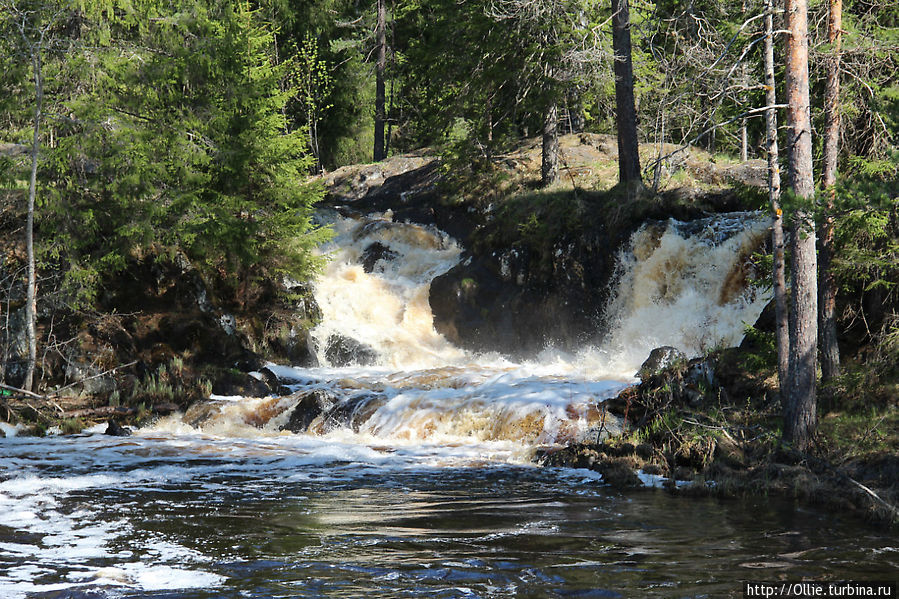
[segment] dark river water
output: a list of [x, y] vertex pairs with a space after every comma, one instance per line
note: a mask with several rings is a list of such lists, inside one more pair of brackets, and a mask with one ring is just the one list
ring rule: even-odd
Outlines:
[[258, 597], [741, 597], [743, 580], [890, 579], [899, 571], [899, 538], [849, 517], [802, 508], [780, 500], [756, 499], [743, 501], [687, 498], [654, 488], [624, 493], [610, 489], [588, 471], [541, 469], [524, 464], [478, 463], [466, 447], [368, 447], [332, 438], [293, 436], [238, 439], [149, 431], [122, 440], [97, 434], [43, 439], [0, 438], [0, 598], [153, 597], [163, 598]]
[[[570, 356], [549, 348], [530, 363], [514, 364], [499, 356], [476, 355], [456, 347], [435, 330], [429, 302], [430, 282], [462, 260], [462, 247], [434, 228], [392, 222], [392, 213], [356, 219], [335, 217], [331, 260], [314, 290], [322, 321], [312, 332], [319, 364], [330, 365], [334, 347], [367, 347], [349, 363], [378, 360], [374, 367], [270, 368], [295, 393], [255, 400], [224, 396], [121, 438], [105, 437], [102, 426], [85, 435], [39, 439], [0, 437], [0, 599], [363, 597], [483, 598], [742, 597], [742, 581], [895, 579], [899, 566], [899, 537], [850, 518], [766, 498], [739, 501], [687, 498], [651, 488], [622, 493], [611, 489], [590, 471], [539, 469], [531, 463], [535, 448], [593, 437], [611, 424], [601, 403], [627, 386], [652, 348], [673, 345], [691, 357], [713, 347], [735, 346], [768, 301], [769, 291], [747, 285], [743, 261], [765, 237], [769, 223], [763, 215], [745, 212], [639, 230], [619, 259], [620, 276], [605, 315], [614, 323], [603, 345]], [[364, 255], [379, 243], [392, 255], [364, 269]], [[320, 410], [303, 413], [311, 402]]]

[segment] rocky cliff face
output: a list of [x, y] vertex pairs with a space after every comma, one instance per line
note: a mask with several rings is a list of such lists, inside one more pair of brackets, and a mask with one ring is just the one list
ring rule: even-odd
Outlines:
[[490, 172], [464, 174], [464, 190], [457, 187], [452, 168], [426, 152], [394, 157], [377, 164], [345, 167], [323, 177], [329, 190], [328, 205], [349, 216], [389, 211], [393, 221], [434, 225], [454, 237], [465, 248], [459, 264], [432, 282], [429, 298], [437, 331], [462, 348], [478, 351], [499, 351], [519, 357], [532, 355], [549, 346], [565, 350], [599, 341], [603, 315], [613, 281], [617, 250], [646, 219], [688, 219], [737, 208], [739, 199], [717, 186], [755, 169], [756, 165], [715, 165], [693, 150], [682, 155], [680, 167], [693, 185], [666, 191], [659, 196], [626, 205], [610, 187], [617, 177], [615, 142], [610, 136], [584, 134], [564, 136], [562, 145], [567, 167], [561, 183], [548, 189], [534, 190], [539, 174], [539, 144], [523, 143], [519, 149], [495, 158]]
[[563, 237], [553, 241], [542, 256], [539, 249], [524, 247], [497, 248], [484, 254], [472, 254], [450, 271], [434, 280], [431, 286], [430, 299], [436, 329], [457, 345], [479, 351], [510, 351], [517, 356], [532, 355], [550, 345], [564, 350], [592, 341], [600, 328], [601, 309], [606, 303], [614, 266], [614, 254], [610, 253], [609, 238], [603, 231], [597, 229], [579, 237]]

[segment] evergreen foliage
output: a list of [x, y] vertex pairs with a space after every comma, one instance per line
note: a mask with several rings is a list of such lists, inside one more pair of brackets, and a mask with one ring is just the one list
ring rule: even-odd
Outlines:
[[[175, 254], [182, 252], [212, 280], [218, 280], [235, 291], [256, 279], [282, 273], [302, 280], [317, 268], [310, 250], [324, 234], [311, 225], [311, 205], [321, 197], [321, 188], [304, 182], [313, 163], [305, 130], [291, 130], [284, 110], [301, 92], [287, 77], [293, 62], [276, 62], [272, 27], [243, 3], [187, 2], [167, 5], [139, 2], [98, 11], [67, 10], [65, 38], [73, 51], [46, 64], [50, 121], [40, 161], [39, 226], [43, 260], [65, 266], [65, 288], [75, 300], [92, 300], [104, 277], [123, 268], [129, 259], [150, 253]], [[27, 94], [16, 94], [21, 104], [12, 112], [10, 136], [20, 135], [27, 110]]]

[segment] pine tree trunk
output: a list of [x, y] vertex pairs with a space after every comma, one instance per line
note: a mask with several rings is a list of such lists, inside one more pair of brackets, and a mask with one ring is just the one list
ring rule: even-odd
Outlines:
[[616, 101], [616, 117], [619, 158], [619, 181], [628, 186], [641, 183], [637, 122], [634, 94], [634, 82], [631, 52], [631, 42], [628, 0], [613, 0], [613, 43], [615, 58], [614, 62]]
[[386, 60], [386, 0], [377, 0], [377, 17], [376, 34], [377, 52], [376, 75], [375, 122], [373, 159], [379, 161], [385, 159], [385, 132], [386, 114], [385, 110], [386, 98], [385, 82]]
[[34, 73], [35, 91], [35, 104], [33, 141], [31, 151], [31, 167], [27, 210], [26, 229], [27, 277], [26, 302], [26, 333], [28, 348], [28, 359], [25, 378], [22, 387], [27, 391], [33, 391], [34, 374], [36, 366], [37, 345], [36, 340], [36, 275], [34, 245], [34, 213], [36, 190], [36, 178], [40, 140], [39, 136], [42, 117], [43, 93], [42, 66], [39, 46], [33, 50], [32, 59]]
[[549, 101], [545, 110], [544, 121], [542, 136], [542, 157], [541, 176], [543, 185], [547, 186], [553, 183], [558, 179], [559, 165], [559, 138], [558, 115], [558, 107], [556, 101]]
[[[792, 253], [789, 369], [786, 400], [784, 404], [784, 439], [802, 451], [807, 448], [816, 430], [817, 422], [816, 410], [817, 308], [817, 263], [814, 220], [810, 208], [800, 207], [794, 218], [791, 248]], [[790, 32], [787, 41], [786, 85], [790, 182], [793, 193], [799, 198], [811, 202], [814, 194], [809, 94], [807, 0], [786, 0], [787, 28]]]
[[833, 254], [834, 232], [833, 209], [834, 205], [839, 143], [840, 117], [839, 104], [840, 84], [842, 0], [830, 0], [828, 41], [831, 45], [824, 102], [825, 106], [825, 122], [823, 156], [822, 186], [826, 190], [827, 201], [820, 242], [820, 277], [821, 281], [820, 300], [820, 340], [822, 381], [827, 382], [839, 375], [840, 365], [840, 356], [837, 342], [836, 311], [836, 286], [831, 267]]
[[773, 0], [766, 0], [765, 39], [765, 74], [766, 96], [766, 141], [767, 147], [769, 200], [774, 217], [772, 228], [773, 266], [773, 287], [774, 291], [779, 384], [781, 385], [781, 396], [786, 397], [786, 384], [788, 370], [789, 350], [789, 334], [786, 286], [785, 249], [782, 210], [780, 204], [780, 193], [781, 183], [777, 131], [776, 100], [773, 31]]

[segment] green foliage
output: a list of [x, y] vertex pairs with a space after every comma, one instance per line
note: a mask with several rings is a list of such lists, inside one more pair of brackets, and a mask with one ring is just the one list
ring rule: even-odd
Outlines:
[[761, 331], [752, 326], [746, 326], [745, 331], [745, 339], [743, 344], [749, 348], [742, 356], [741, 367], [748, 372], [757, 373], [768, 373], [776, 370], [778, 357], [776, 335], [772, 332]]
[[[323, 196], [322, 187], [304, 182], [313, 163], [305, 130], [291, 130], [284, 110], [297, 98], [321, 111], [318, 96], [303, 95], [290, 75], [295, 62], [276, 63], [273, 31], [260, 14], [241, 3], [185, 2], [167, 5], [139, 1], [87, 13], [77, 37], [66, 42], [79, 50], [67, 56], [46, 55], [48, 131], [42, 140], [38, 224], [42, 261], [63, 266], [65, 290], [76, 303], [92, 300], [105, 277], [123, 268], [131, 258], [152, 252], [174, 255], [181, 251], [210, 278], [235, 291], [261, 278], [284, 274], [303, 280], [316, 270], [318, 262], [309, 251], [327, 233], [311, 226], [312, 205]], [[26, 133], [30, 96], [20, 93], [16, 96], [20, 131]], [[316, 86], [327, 85], [319, 62]]]
[[292, 53], [295, 57], [290, 66], [288, 74], [289, 81], [300, 91], [296, 100], [304, 117], [309, 134], [309, 141], [312, 151], [318, 162], [316, 170], [321, 170], [321, 156], [319, 134], [320, 122], [334, 104], [328, 103], [334, 84], [327, 62], [321, 58], [318, 46], [311, 33], [307, 33], [300, 47], [292, 46]]
[[61, 433], [65, 435], [71, 435], [80, 433], [86, 426], [83, 420], [76, 418], [71, 418], [60, 421], [59, 425]]

